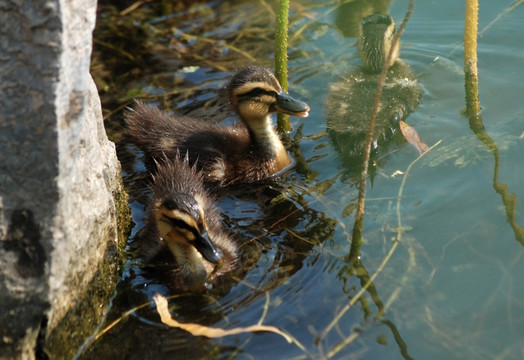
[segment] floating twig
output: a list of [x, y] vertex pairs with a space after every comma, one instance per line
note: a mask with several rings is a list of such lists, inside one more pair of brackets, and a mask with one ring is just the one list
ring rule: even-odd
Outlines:
[[162, 323], [168, 326], [178, 328], [188, 332], [194, 336], [202, 336], [210, 338], [217, 338], [244, 333], [255, 332], [272, 332], [281, 336], [289, 343], [295, 343], [300, 348], [305, 351], [304, 346], [293, 337], [281, 330], [273, 326], [258, 324], [245, 327], [241, 327], [229, 329], [213, 328], [194, 323], [181, 323], [172, 318], [169, 312], [167, 299], [159, 294], [155, 294], [153, 298], [156, 304], [158, 312], [161, 318]]

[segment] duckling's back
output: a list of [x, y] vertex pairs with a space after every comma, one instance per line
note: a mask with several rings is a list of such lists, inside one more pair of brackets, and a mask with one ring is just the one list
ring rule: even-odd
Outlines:
[[[139, 101], [135, 101], [133, 108], [128, 110], [125, 115], [125, 119], [129, 134], [138, 146], [145, 154], [150, 165], [150, 160], [165, 157], [173, 159], [179, 153], [183, 154], [188, 153], [190, 165], [197, 164], [198, 168], [206, 170], [214, 166], [218, 159], [234, 157], [238, 153], [249, 151], [249, 136], [246, 129], [240, 126], [234, 127], [224, 127], [212, 122], [178, 115], [169, 115], [154, 107], [148, 106]], [[242, 143], [242, 139], [247, 140]]]
[[139, 101], [135, 101], [135, 106], [124, 115], [128, 131], [139, 148], [145, 152], [147, 167], [154, 171], [154, 159], [165, 157], [172, 159], [179, 154], [188, 154], [190, 164], [195, 165], [204, 172], [204, 181], [226, 185], [234, 183], [248, 183], [257, 182], [276, 172], [274, 168], [276, 162], [269, 158], [263, 153], [264, 149], [254, 148], [252, 136], [244, 124], [238, 124], [234, 126], [224, 126], [208, 121], [181, 116], [170, 116], [156, 108], [148, 106]]

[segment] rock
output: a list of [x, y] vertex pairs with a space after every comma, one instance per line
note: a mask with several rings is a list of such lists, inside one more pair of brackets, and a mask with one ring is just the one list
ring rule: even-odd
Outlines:
[[95, 23], [96, 0], [52, 0], [37, 2], [18, 0], [0, 0], [0, 158], [0, 309], [0, 358], [35, 358], [36, 339], [42, 323], [46, 325], [44, 336], [53, 331], [68, 312], [86, 292], [106, 255], [109, 245], [117, 249], [117, 205], [114, 198], [122, 198], [123, 191], [119, 166], [114, 145], [107, 138], [103, 124], [100, 102], [96, 88], [89, 74], [92, 34]]

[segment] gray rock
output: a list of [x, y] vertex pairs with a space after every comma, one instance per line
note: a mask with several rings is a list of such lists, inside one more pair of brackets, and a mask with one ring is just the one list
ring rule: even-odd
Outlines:
[[89, 74], [92, 34], [95, 23], [96, 0], [54, 0], [42, 1], [0, 0], [0, 302], [0, 358], [34, 358], [36, 338], [42, 322], [46, 320], [48, 332], [52, 331], [86, 290], [105, 255], [110, 243], [117, 245], [117, 213], [114, 197], [122, 192], [120, 170], [113, 143], [109, 142], [105, 133], [97, 90]]

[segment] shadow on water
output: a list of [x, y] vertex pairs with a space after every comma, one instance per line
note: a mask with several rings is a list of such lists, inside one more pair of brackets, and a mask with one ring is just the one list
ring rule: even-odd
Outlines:
[[[366, 204], [365, 248], [356, 263], [348, 260], [361, 165], [358, 156], [348, 156], [331, 133], [328, 115], [330, 85], [341, 81], [361, 65], [356, 44], [358, 24], [370, 13], [389, 13], [390, 1], [308, 1], [291, 3], [289, 48], [290, 70], [290, 91], [311, 105], [310, 119], [292, 119], [293, 132], [285, 135], [288, 149], [295, 161], [294, 168], [272, 183], [227, 188], [215, 195], [226, 226], [240, 244], [240, 268], [220, 278], [215, 286], [198, 295], [174, 290], [147, 272], [135, 250], [135, 236], [144, 226], [147, 218], [148, 176], [141, 153], [132, 143], [124, 130], [122, 112], [134, 97], [163, 109], [228, 124], [235, 121], [221, 93], [231, 74], [239, 68], [254, 63], [272, 68], [275, 1], [113, 1], [100, 1], [91, 72], [100, 91], [108, 136], [115, 142], [131, 204], [135, 227], [127, 245], [127, 260], [105, 320], [96, 339], [89, 339], [76, 356], [81, 359], [118, 358], [136, 359], [199, 358], [314, 359], [318, 358], [407, 359], [431, 351], [430, 359], [452, 358], [462, 343], [446, 334], [457, 334], [456, 323], [438, 321], [460, 307], [462, 295], [448, 308], [439, 307], [448, 295], [445, 285], [436, 290], [435, 280], [447, 273], [446, 248], [459, 243], [461, 235], [451, 234], [443, 251], [438, 241], [423, 242], [435, 232], [445, 237], [447, 229], [426, 224], [419, 233], [409, 226], [416, 223], [415, 210], [420, 220], [429, 222], [440, 203], [431, 199], [439, 192], [420, 195], [426, 189], [415, 180], [414, 170], [403, 176], [414, 184], [408, 191], [392, 171], [405, 170], [414, 159], [398, 131], [392, 131], [376, 149], [373, 190]], [[305, 350], [273, 334], [247, 334], [210, 340], [162, 325], [152, 300], [156, 292], [168, 297], [171, 315], [179, 321], [229, 329], [261, 323], [279, 327], [303, 343]], [[443, 161], [456, 155], [443, 154], [444, 144], [417, 162], [432, 178], [437, 178]], [[421, 110], [431, 114], [435, 93], [430, 93], [417, 104], [409, 104], [401, 117], [411, 116], [429, 132], [434, 129], [415, 116]], [[518, 235], [523, 236], [513, 205], [516, 201], [495, 178], [495, 190], [503, 195], [507, 217]], [[433, 54], [414, 51], [409, 48], [401, 56], [411, 67], [415, 56], [419, 72]], [[372, 278], [390, 252], [387, 270]], [[471, 341], [467, 354], [479, 354]], [[424, 80], [429, 81], [434, 74], [429, 70]], [[393, 242], [401, 234], [401, 244]], [[453, 268], [452, 275], [463, 273]]]

